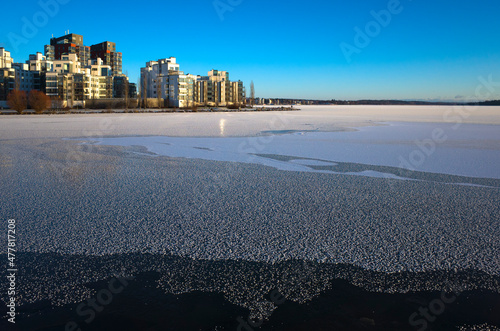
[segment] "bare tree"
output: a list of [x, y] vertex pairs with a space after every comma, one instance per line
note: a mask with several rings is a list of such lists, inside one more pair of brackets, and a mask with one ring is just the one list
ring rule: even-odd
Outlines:
[[35, 112], [40, 113], [45, 110], [49, 108], [51, 104], [51, 99], [44, 93], [40, 91], [35, 90], [31, 90], [29, 94], [28, 100], [31, 107], [31, 108], [35, 110]]
[[26, 94], [24, 91], [20, 91], [16, 89], [12, 91], [11, 91], [7, 97], [7, 102], [10, 108], [16, 110], [19, 114], [23, 113], [21, 112], [26, 109], [27, 105], [27, 99]]

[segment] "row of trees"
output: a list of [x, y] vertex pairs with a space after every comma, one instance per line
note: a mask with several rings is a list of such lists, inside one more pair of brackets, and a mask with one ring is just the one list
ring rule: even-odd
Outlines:
[[30, 91], [28, 96], [25, 91], [15, 90], [12, 90], [7, 97], [7, 103], [11, 109], [16, 110], [20, 115], [29, 105], [35, 112], [40, 113], [47, 109], [51, 107], [52, 100], [44, 93], [40, 91], [34, 90]]

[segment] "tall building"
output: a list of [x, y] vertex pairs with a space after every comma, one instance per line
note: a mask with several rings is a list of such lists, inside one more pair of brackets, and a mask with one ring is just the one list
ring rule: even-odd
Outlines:
[[11, 56], [10, 52], [5, 50], [5, 48], [1, 47], [0, 48], [0, 68], [11, 68], [12, 62], [13, 64], [13, 60], [11, 57]]
[[[176, 107], [183, 107], [186, 102], [187, 89], [183, 87], [186, 85], [186, 76], [183, 72], [179, 71], [179, 64], [176, 63], [176, 57], [171, 57], [154, 61], [150, 61], [146, 63], [146, 67], [141, 69], [141, 91], [143, 97], [161, 99], [168, 104], [165, 106]], [[181, 89], [178, 85], [182, 85]], [[183, 96], [179, 95], [180, 92]]]
[[105, 65], [101, 59], [89, 60], [87, 65], [82, 67], [77, 55], [73, 54], [63, 55], [60, 60], [53, 60], [53, 70], [42, 74], [42, 85], [47, 95], [54, 98], [58, 98], [72, 106], [75, 101], [80, 101], [107, 98], [112, 98], [113, 94], [113, 78], [111, 74], [111, 66]]
[[15, 70], [16, 84], [16, 89], [24, 91], [28, 94], [32, 90], [37, 89], [35, 90], [40, 90], [40, 73], [37, 71], [30, 71], [29, 64], [25, 63], [13, 63], [12, 66]]
[[86, 65], [90, 59], [94, 60], [101, 58], [105, 65], [111, 66], [113, 75], [122, 75], [122, 52], [116, 52], [116, 44], [112, 42], [108, 41], [93, 45], [89, 47], [83, 44], [83, 36], [75, 34], [68, 34], [63, 36], [55, 38], [51, 38], [50, 45], [45, 45], [45, 55], [48, 61], [60, 60], [63, 55], [73, 54], [77, 54], [82, 67]]
[[134, 83], [129, 82], [129, 78], [124, 75], [120, 75], [122, 76], [114, 76], [113, 79], [113, 98], [120, 98], [122, 99], [127, 97], [131, 99], [137, 98], [137, 93], [136, 84]]
[[244, 103], [245, 97], [245, 90], [241, 81], [235, 82], [231, 82], [229, 79], [229, 73], [225, 71], [212, 70], [208, 72], [208, 76], [201, 76], [196, 83], [196, 91], [197, 101], [199, 104], [221, 106], [232, 104], [240, 104]]
[[113, 42], [106, 41], [101, 43], [90, 46], [91, 54], [91, 59], [101, 58], [106, 65], [110, 65], [112, 69], [114, 77], [122, 74], [122, 52], [116, 52], [116, 44]]
[[[50, 39], [50, 45], [44, 45], [45, 56], [41, 53], [31, 54], [25, 63], [14, 63], [8, 51], [0, 47], [0, 100], [5, 100], [10, 91], [16, 88], [28, 92], [34, 89], [42, 91], [52, 98], [57, 98], [65, 102], [71, 107], [75, 101], [80, 101], [118, 97], [124, 94], [123, 86], [127, 85], [130, 99], [137, 96], [136, 84], [128, 83], [128, 77], [122, 74], [122, 54], [116, 51], [116, 44], [108, 41], [88, 47], [83, 44], [83, 36], [75, 34], [67, 34], [60, 37]], [[120, 87], [121, 91], [114, 91]], [[126, 79], [127, 84], [123, 84]]]
[[[116, 51], [116, 43], [106, 41], [89, 47], [84, 45], [83, 36], [75, 34], [67, 34], [56, 38], [51, 38], [50, 45], [45, 45], [45, 59], [38, 58], [30, 59], [30, 70], [39, 70], [44, 67], [48, 67], [53, 64], [52, 68], [46, 71], [42, 78], [42, 86], [45, 86], [48, 95], [74, 101], [105, 98], [111, 98], [119, 94], [114, 92], [114, 88], [118, 88], [122, 79], [122, 53]], [[133, 95], [136, 95], [136, 84], [129, 84], [129, 88]], [[116, 76], [117, 82], [113, 82]]]
[[244, 99], [244, 90], [242, 82], [229, 82], [229, 73], [225, 71], [211, 70], [208, 75], [203, 77], [186, 74], [180, 70], [175, 57], [146, 62], [146, 67], [141, 68], [141, 77], [140, 86], [143, 97], [158, 99], [163, 99], [168, 107], [189, 107], [193, 105], [207, 105], [224, 106], [236, 103], [242, 103]]
[[246, 104], [246, 92], [242, 81], [238, 80], [240, 81], [231, 82], [230, 94], [231, 96], [230, 97], [233, 103], [236, 103], [242, 105]]
[[45, 45], [45, 55], [49, 61], [52, 60], [60, 60], [63, 55], [73, 54], [77, 54], [80, 62], [82, 66], [85, 66], [90, 58], [90, 47], [83, 45], [83, 36], [75, 34], [69, 34], [56, 38], [50, 38], [50, 45]]
[[13, 59], [12, 59], [9, 51], [7, 51], [2, 47], [0, 47], [0, 101], [5, 101], [9, 93], [15, 88], [16, 82], [16, 70], [12, 67], [13, 63]]
[[42, 53], [38, 52], [35, 54], [30, 54], [29, 56], [29, 60], [25, 62], [29, 65], [29, 70], [32, 71], [45, 72], [54, 70], [53, 69], [53, 62], [52, 60], [48, 60], [46, 56], [42, 55]]

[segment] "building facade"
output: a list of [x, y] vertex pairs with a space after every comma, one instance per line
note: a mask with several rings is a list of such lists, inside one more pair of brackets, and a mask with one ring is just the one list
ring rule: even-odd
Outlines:
[[151, 98], [161, 100], [166, 107], [187, 107], [203, 105], [206, 106], [226, 106], [234, 104], [243, 104], [245, 99], [243, 82], [231, 82], [229, 79], [229, 73], [225, 71], [212, 70], [208, 72], [208, 76], [199, 76], [187, 74], [181, 71], [175, 57], [146, 62], [146, 67], [141, 68], [141, 88], [142, 98]]
[[16, 73], [14, 68], [12, 67], [13, 63], [13, 59], [12, 59], [9, 51], [7, 51], [2, 47], [0, 47], [0, 101], [5, 101], [8, 95], [11, 91], [15, 89], [16, 81]]
[[91, 59], [95, 59], [99, 58], [103, 60], [104, 64], [111, 66], [113, 73], [113, 75], [117, 76], [122, 74], [122, 52], [116, 52], [116, 44], [113, 42], [106, 41], [101, 43], [90, 46], [91, 54]]
[[63, 55], [73, 54], [77, 55], [81, 65], [85, 66], [87, 62], [90, 58], [90, 47], [83, 45], [83, 36], [75, 34], [69, 34], [56, 38], [50, 38], [50, 45], [46, 45], [44, 49], [47, 60], [51, 61], [56, 60], [60, 60]]
[[122, 54], [116, 51], [116, 44], [108, 41], [88, 47], [83, 44], [83, 36], [75, 34], [67, 34], [57, 38], [52, 37], [49, 44], [44, 47], [45, 55], [41, 53], [32, 54], [25, 63], [14, 63], [8, 51], [0, 47], [0, 101], [6, 99], [11, 90], [17, 89], [25, 91], [38, 90], [42, 91], [52, 98], [64, 101], [68, 106], [72, 106], [75, 101], [81, 101], [97, 99], [110, 99], [124, 94], [123, 89], [119, 92], [114, 90], [123, 85], [123, 81], [127, 80], [128, 92], [128, 98], [137, 98], [137, 88], [135, 84], [128, 82], [128, 77], [122, 74]]

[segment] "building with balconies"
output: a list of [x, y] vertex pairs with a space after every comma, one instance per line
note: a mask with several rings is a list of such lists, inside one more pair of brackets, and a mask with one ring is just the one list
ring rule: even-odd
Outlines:
[[146, 63], [146, 67], [141, 68], [141, 81], [140, 85], [142, 98], [152, 98], [162, 100], [169, 107], [189, 107], [193, 105], [224, 106], [236, 103], [244, 103], [244, 90], [242, 82], [231, 82], [229, 79], [229, 73], [225, 71], [212, 70], [208, 72], [208, 76], [198, 76], [186, 74], [179, 70], [179, 64], [176, 63], [176, 58], [172, 57], [155, 61], [150, 61]]
[[122, 75], [122, 52], [116, 52], [116, 44], [113, 42], [106, 41], [101, 43], [90, 46], [91, 55], [91, 59], [101, 58], [106, 65], [110, 65], [112, 69], [113, 75]]
[[54, 60], [61, 60], [63, 55], [76, 54], [80, 63], [82, 67], [86, 65], [87, 62], [90, 58], [90, 47], [83, 45], [83, 36], [75, 34], [69, 34], [56, 38], [51, 38], [50, 45], [45, 45], [45, 55], [49, 61]]
[[11, 57], [10, 52], [5, 50], [3, 47], [0, 47], [0, 101], [5, 101], [9, 93], [15, 88], [16, 80], [16, 70], [12, 67], [13, 61]]

